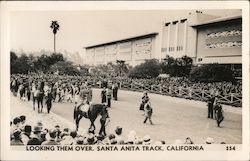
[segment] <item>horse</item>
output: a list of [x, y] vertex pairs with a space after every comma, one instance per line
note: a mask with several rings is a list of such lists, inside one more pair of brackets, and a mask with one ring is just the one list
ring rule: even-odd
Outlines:
[[94, 123], [99, 114], [102, 115], [106, 114], [107, 113], [106, 106], [107, 105], [101, 104], [92, 104], [89, 109], [88, 112], [86, 112], [82, 111], [80, 107], [84, 104], [80, 104], [79, 106], [75, 106], [74, 111], [74, 119], [76, 123], [76, 129], [78, 132], [79, 124], [80, 120], [84, 117], [88, 119], [89, 119], [91, 124], [90, 125], [89, 130], [93, 128], [94, 128], [93, 131], [95, 130], [95, 126]]
[[[38, 108], [38, 113], [42, 113], [43, 106], [43, 102], [44, 92], [40, 90], [37, 89], [33, 94], [33, 110], [35, 110], [35, 102], [37, 102]], [[40, 104], [41, 106], [41, 112], [40, 109]]]

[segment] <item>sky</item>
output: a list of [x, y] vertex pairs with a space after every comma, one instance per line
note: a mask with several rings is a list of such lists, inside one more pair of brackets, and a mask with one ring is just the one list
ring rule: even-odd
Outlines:
[[[10, 17], [10, 42], [11, 50], [27, 52], [38, 52], [42, 50], [49, 51], [53, 51], [53, 34], [50, 25], [52, 20], [56, 20], [59, 22], [60, 28], [56, 36], [56, 45], [57, 51], [61, 52], [69, 57], [73, 55], [73, 59], [80, 62], [84, 54], [84, 47], [112, 41], [130, 37], [159, 31], [164, 20], [171, 19], [184, 16], [192, 10], [162, 10], [142, 11], [144, 10], [136, 11], [125, 11], [119, 10], [117, 11], [19, 11], [11, 12]], [[237, 13], [241, 10], [203, 10], [203, 13], [210, 14], [220, 17]]]

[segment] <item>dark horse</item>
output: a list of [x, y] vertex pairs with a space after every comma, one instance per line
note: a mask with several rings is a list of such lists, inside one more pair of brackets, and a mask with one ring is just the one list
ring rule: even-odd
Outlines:
[[77, 131], [79, 127], [79, 123], [82, 118], [83, 117], [84, 117], [90, 120], [91, 123], [89, 129], [94, 128], [93, 131], [95, 130], [95, 126], [94, 123], [99, 114], [102, 115], [107, 113], [106, 106], [103, 104], [92, 104], [89, 109], [87, 113], [81, 110], [81, 108], [80, 107], [84, 104], [82, 104], [78, 106], [75, 106], [74, 111], [74, 119], [76, 122], [76, 129]]
[[[36, 90], [34, 94], [33, 92], [33, 110], [35, 110], [35, 102], [37, 102], [38, 108], [38, 113], [41, 113], [43, 108], [43, 102], [44, 92], [41, 90]], [[41, 106], [41, 111], [40, 108], [40, 104]]]

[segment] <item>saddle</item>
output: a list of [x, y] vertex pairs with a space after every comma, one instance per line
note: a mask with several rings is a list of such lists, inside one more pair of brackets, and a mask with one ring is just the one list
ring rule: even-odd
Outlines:
[[81, 103], [80, 105], [76, 106], [75, 105], [74, 114], [74, 120], [76, 118], [79, 113], [83, 115], [85, 118], [89, 118], [90, 110], [91, 106], [88, 107], [90, 108], [86, 108], [86, 105], [84, 109], [84, 106], [83, 108], [81, 107], [86, 104]]

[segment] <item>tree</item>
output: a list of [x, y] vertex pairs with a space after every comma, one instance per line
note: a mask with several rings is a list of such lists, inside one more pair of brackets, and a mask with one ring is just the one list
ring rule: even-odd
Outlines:
[[56, 34], [59, 29], [60, 26], [59, 25], [57, 21], [52, 21], [50, 28], [53, 30], [54, 38], [54, 53], [56, 53]]
[[183, 77], [188, 77], [190, 73], [191, 69], [193, 65], [193, 61], [192, 58], [188, 57], [189, 56], [184, 56], [180, 58], [176, 58], [176, 59], [172, 57], [168, 56], [163, 60], [162, 64], [161, 62], [161, 67], [162, 73], [170, 74], [168, 75], [172, 76]]
[[126, 65], [124, 60], [117, 60], [116, 63], [116, 67], [115, 71], [117, 74], [118, 72], [120, 76], [128, 75], [127, 74], [129, 71], [129, 69], [127, 65], [127, 63]]
[[65, 61], [60, 61], [51, 66], [50, 71], [51, 72], [59, 71], [59, 74], [68, 75], [80, 75], [80, 71], [77, 69], [78, 68], [71, 63], [73, 62]]
[[145, 78], [147, 79], [152, 78], [156, 78], [160, 73], [160, 66], [159, 61], [155, 59], [150, 59], [152, 60], [147, 60], [143, 63], [139, 65], [138, 65], [131, 69], [128, 76], [132, 78]]
[[225, 81], [230, 82], [234, 82], [235, 80], [233, 73], [233, 71], [228, 67], [224, 65], [220, 64], [204, 64], [206, 65], [197, 66], [192, 68], [191, 73], [190, 71], [191, 80], [197, 82], [220, 82]]

